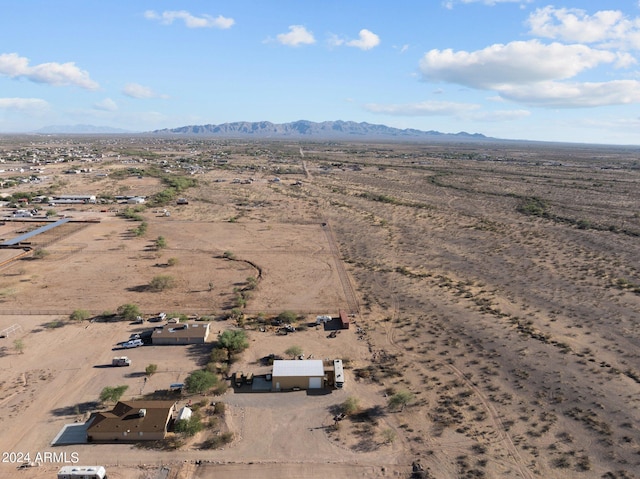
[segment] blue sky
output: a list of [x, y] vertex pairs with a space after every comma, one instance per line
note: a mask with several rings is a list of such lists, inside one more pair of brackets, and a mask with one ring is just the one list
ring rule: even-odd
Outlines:
[[0, 0], [0, 132], [27, 132], [49, 125], [93, 124], [142, 131], [188, 125], [244, 121], [347, 120], [454, 133], [464, 131], [502, 138], [640, 145], [640, 1], [561, 0], [555, 3], [535, 0], [320, 0], [202, 0], [162, 1]]

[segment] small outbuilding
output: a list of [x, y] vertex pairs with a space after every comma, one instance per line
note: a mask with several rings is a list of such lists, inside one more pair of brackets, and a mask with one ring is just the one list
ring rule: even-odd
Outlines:
[[272, 390], [276, 391], [300, 389], [322, 389], [325, 384], [325, 376], [323, 360], [274, 360], [273, 364], [272, 381]]
[[187, 406], [183, 406], [180, 410], [176, 419], [176, 421], [185, 420], [189, 420], [192, 416], [192, 410]]
[[339, 313], [340, 321], [341, 325], [341, 329], [349, 329], [350, 325], [350, 322], [348, 314], [343, 310], [340, 310]]

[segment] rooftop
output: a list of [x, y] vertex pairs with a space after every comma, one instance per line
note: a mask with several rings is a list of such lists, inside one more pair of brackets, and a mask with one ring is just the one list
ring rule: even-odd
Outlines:
[[[97, 432], [155, 432], [164, 430], [175, 403], [174, 401], [160, 401], [149, 400], [145, 401], [119, 401], [111, 411], [97, 413], [86, 431], [91, 435], [92, 431]], [[145, 414], [140, 414], [140, 410], [145, 410]]]
[[272, 375], [275, 377], [282, 377], [313, 376], [315, 377], [320, 376], [324, 376], [324, 368], [322, 360], [275, 360], [273, 363], [273, 371]]
[[171, 323], [163, 326], [155, 327], [151, 337], [155, 338], [176, 337], [187, 338], [200, 337], [207, 338], [209, 327], [210, 327], [209, 323]]

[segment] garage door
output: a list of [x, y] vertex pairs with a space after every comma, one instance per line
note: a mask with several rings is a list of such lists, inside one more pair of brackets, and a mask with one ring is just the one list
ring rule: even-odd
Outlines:
[[322, 378], [318, 377], [314, 378], [315, 377], [311, 377], [310, 379], [309, 377], [309, 389], [317, 389], [322, 387]]

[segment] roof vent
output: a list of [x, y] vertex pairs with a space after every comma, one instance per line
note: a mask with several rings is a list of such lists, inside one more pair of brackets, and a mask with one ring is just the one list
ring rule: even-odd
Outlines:
[[146, 409], [143, 408], [138, 411], [138, 416], [142, 418], [146, 416], [146, 411], [147, 413]]

